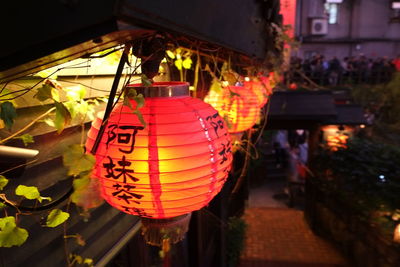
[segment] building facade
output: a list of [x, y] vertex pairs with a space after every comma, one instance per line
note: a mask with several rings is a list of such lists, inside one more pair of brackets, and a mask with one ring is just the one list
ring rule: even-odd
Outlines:
[[394, 58], [400, 54], [400, 1], [386, 0], [297, 0], [296, 7], [296, 16], [295, 33], [296, 37], [301, 43], [301, 47], [293, 54], [301, 58], [307, 59], [317, 54], [324, 55], [328, 60], [335, 56], [339, 59], [348, 57], [364, 55], [369, 58], [377, 58], [381, 57]]

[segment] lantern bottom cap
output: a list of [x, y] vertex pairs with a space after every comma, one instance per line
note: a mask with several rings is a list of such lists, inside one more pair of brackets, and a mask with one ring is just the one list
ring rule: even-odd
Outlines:
[[163, 247], [164, 240], [168, 240], [169, 243], [174, 244], [182, 240], [185, 236], [188, 230], [191, 216], [191, 213], [186, 214], [175, 217], [160, 219], [141, 218], [142, 226], [142, 234], [146, 242], [151, 245], [156, 246]]

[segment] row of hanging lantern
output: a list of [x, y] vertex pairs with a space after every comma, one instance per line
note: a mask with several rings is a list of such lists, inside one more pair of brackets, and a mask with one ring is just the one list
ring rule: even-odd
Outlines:
[[253, 127], [260, 120], [260, 111], [268, 101], [269, 97], [272, 93], [269, 77], [265, 76], [262, 76], [251, 79], [247, 77], [242, 84], [222, 86], [222, 90], [218, 91], [210, 90], [204, 99], [205, 102], [213, 106], [219, 113], [227, 121], [229, 129], [228, 132], [232, 134], [237, 133], [241, 133]]
[[[164, 242], [175, 243], [181, 240], [187, 231], [191, 213], [206, 206], [221, 189], [228, 177], [233, 157], [231, 135], [251, 128], [256, 123], [260, 108], [267, 102], [270, 92], [261, 81], [250, 81], [243, 86], [225, 86], [221, 93], [210, 91], [203, 101], [189, 96], [189, 84], [184, 82], [153, 83], [151, 87], [144, 87], [140, 84], [128, 85], [125, 90], [135, 90], [145, 97], [145, 105], [139, 108], [143, 121], [134, 111], [137, 107], [136, 101], [129, 99], [130, 105], [118, 103], [106, 121], [102, 122], [103, 114], [99, 113], [93, 122], [86, 141], [86, 150], [90, 152], [99, 135], [102, 135], [95, 154], [96, 166], [92, 176], [100, 181], [102, 197], [111, 205], [123, 212], [141, 217], [143, 226], [142, 231], [147, 242], [153, 245], [163, 246]], [[105, 129], [104, 133], [100, 134], [102, 125]], [[224, 119], [228, 119], [228, 125]]]

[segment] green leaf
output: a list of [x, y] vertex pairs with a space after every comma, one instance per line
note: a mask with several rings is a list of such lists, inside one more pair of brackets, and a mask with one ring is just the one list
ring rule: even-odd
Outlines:
[[[142, 94], [137, 94], [136, 90], [132, 89], [130, 89], [127, 94], [125, 94], [123, 105], [127, 106], [132, 110], [133, 114], [135, 114], [136, 115], [143, 126], [146, 127], [147, 124], [146, 123], [141, 112], [140, 112], [139, 108], [142, 108], [145, 104], [145, 99]], [[136, 103], [136, 109], [134, 108], [133, 107], [130, 101], [130, 100], [134, 100]]]
[[153, 81], [146, 76], [145, 74], [141, 74], [141, 82], [143, 86], [147, 87], [152, 85]]
[[23, 142], [25, 146], [26, 146], [31, 143], [34, 143], [34, 139], [32, 135], [28, 134], [23, 134], [23, 135], [12, 138], [15, 139], [21, 139]]
[[15, 191], [16, 195], [23, 196], [26, 198], [31, 200], [40, 198], [40, 194], [38, 188], [34, 186], [31, 186], [19, 185], [16, 189]]
[[72, 262], [72, 263], [76, 263], [75, 262], [79, 264], [82, 264], [83, 263], [83, 259], [80, 255], [74, 254], [70, 254], [69, 256]]
[[89, 103], [83, 100], [82, 100], [78, 102], [76, 101], [71, 101], [65, 102], [63, 103], [65, 107], [69, 112], [71, 116], [72, 119], [79, 115], [79, 114], [84, 116], [88, 115], [89, 117], [89, 114], [94, 112], [93, 105], [89, 105]]
[[24, 196], [26, 198], [32, 200], [37, 199], [40, 203], [44, 200], [52, 201], [50, 197], [41, 197], [37, 187], [33, 186], [29, 186], [19, 185], [16, 189], [15, 191], [16, 195]]
[[175, 60], [174, 64], [175, 66], [178, 70], [182, 70], [183, 64], [183, 63], [182, 59], [178, 59], [176, 60]]
[[94, 266], [93, 263], [93, 259], [89, 258], [85, 258], [83, 262], [83, 264], [90, 266]]
[[0, 176], [0, 190], [3, 190], [6, 185], [7, 185], [9, 181], [5, 176], [1, 175]]
[[50, 201], [53, 199], [50, 197], [45, 197], [39, 196], [38, 200], [40, 203], [44, 200]]
[[99, 183], [96, 178], [90, 178], [88, 174], [78, 179], [74, 179], [73, 183], [74, 191], [71, 197], [71, 201], [77, 205], [85, 209], [86, 210], [100, 206], [104, 201], [101, 196]]
[[138, 94], [133, 100], [137, 103], [137, 109], [142, 108], [145, 104], [145, 100], [142, 94]]
[[85, 153], [84, 149], [81, 145], [77, 144], [73, 144], [72, 146], [71, 144], [63, 154], [63, 165], [69, 168], [68, 173], [68, 175], [78, 175], [82, 173], [82, 172], [86, 172], [92, 170], [95, 163], [95, 159], [93, 155]]
[[171, 58], [171, 59], [175, 59], [175, 55], [172, 51], [168, 50], [166, 50], [166, 52], [167, 56]]
[[184, 59], [182, 63], [183, 68], [188, 69], [190, 69], [192, 65], [192, 61], [190, 57], [188, 57]]
[[56, 128], [58, 133], [60, 134], [67, 125], [69, 125], [72, 119], [71, 115], [67, 108], [61, 103], [57, 102], [55, 102], [56, 112], [56, 116], [54, 122], [55, 128]]
[[147, 124], [145, 120], [144, 119], [143, 115], [142, 114], [139, 110], [136, 110], [132, 112], [136, 115], [143, 126], [145, 129], [147, 125]]
[[27, 239], [29, 234], [28, 233], [25, 229], [17, 227], [15, 221], [15, 217], [11, 216], [9, 216], [0, 219], [0, 247], [6, 247], [19, 246], [23, 244], [26, 240]]
[[49, 227], [56, 227], [61, 224], [65, 222], [70, 216], [70, 214], [59, 209], [55, 209], [51, 211], [47, 218], [46, 222], [46, 226]]
[[39, 101], [43, 101], [51, 99], [58, 102], [59, 100], [60, 102], [58, 90], [50, 85], [48, 84], [43, 84], [42, 87], [38, 88], [36, 93], [34, 96], [34, 98], [38, 99]]
[[2, 103], [1, 102], [0, 109], [1, 107], [0, 117], [4, 122], [7, 128], [10, 129], [12, 126], [14, 122], [14, 120], [17, 116], [16, 110], [14, 106], [11, 102], [7, 101]]
[[126, 89], [125, 92], [124, 97], [127, 98], [131, 99], [137, 96], [138, 95], [136, 90], [132, 88], [128, 88], [130, 89]]
[[11, 101], [15, 106], [14, 100], [10, 100], [8, 99], [15, 98], [14, 94], [12, 94], [12, 91], [6, 88], [5, 87], [3, 91], [2, 89], [2, 92], [0, 96], [0, 101]]
[[81, 85], [76, 85], [78, 86], [73, 86], [64, 88], [65, 92], [66, 90], [66, 94], [67, 98], [71, 101], [78, 101], [83, 100], [86, 94], [86, 89], [85, 87]]
[[123, 101], [123, 105], [128, 107], [132, 110], [134, 110], [134, 109], [130, 101], [130, 98], [126, 97], [125, 97]]
[[51, 127], [55, 127], [55, 125], [54, 121], [50, 118], [47, 118], [42, 121], [44, 122]]

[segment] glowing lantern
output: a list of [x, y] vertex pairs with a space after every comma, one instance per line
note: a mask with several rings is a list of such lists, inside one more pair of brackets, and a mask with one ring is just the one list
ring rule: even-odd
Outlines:
[[257, 97], [252, 91], [245, 87], [241, 86], [227, 86], [222, 88], [221, 92], [217, 92], [213, 90], [210, 90], [204, 100], [205, 102], [210, 104], [219, 112], [220, 116], [228, 120], [228, 133], [236, 133], [245, 131], [254, 126], [259, 116], [259, 106]]
[[394, 232], [394, 242], [399, 243], [400, 243], [400, 224], [398, 224], [395, 229]]
[[327, 145], [332, 151], [336, 151], [340, 148], [342, 148], [346, 149], [348, 145], [346, 145], [348, 140], [352, 135], [352, 129], [349, 127], [330, 125], [326, 126], [325, 126], [321, 129], [323, 130], [324, 140], [325, 140]]
[[272, 89], [269, 82], [269, 77], [263, 77], [259, 78], [259, 81], [255, 80], [249, 81], [244, 81], [244, 87], [245, 87], [253, 91], [253, 92], [257, 97], [258, 105], [260, 108], [264, 106], [268, 101], [269, 95], [271, 95], [272, 91]]
[[[136, 84], [127, 86], [127, 90], [134, 89], [145, 96], [145, 105], [139, 109], [147, 126], [142, 125], [138, 115], [133, 112], [137, 106], [136, 100], [129, 100], [131, 107], [118, 103], [109, 117], [105, 130], [96, 153], [96, 164], [94, 177], [100, 180], [102, 196], [109, 204], [126, 213], [141, 216], [144, 226], [156, 221], [156, 228], [161, 228], [170, 223], [175, 226], [181, 224], [187, 225], [173, 230], [177, 236], [173, 242], [179, 241], [187, 229], [190, 213], [207, 205], [222, 187], [230, 171], [232, 158], [230, 137], [223, 120], [214, 108], [200, 100], [189, 96], [189, 87], [187, 83], [174, 82], [155, 83], [150, 87], [142, 87]], [[93, 121], [86, 144], [88, 152], [93, 145], [102, 123], [101, 114]], [[158, 245], [164, 240], [148, 240], [148, 242]]]

